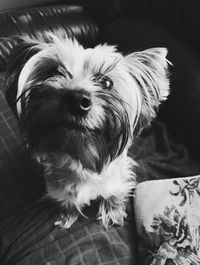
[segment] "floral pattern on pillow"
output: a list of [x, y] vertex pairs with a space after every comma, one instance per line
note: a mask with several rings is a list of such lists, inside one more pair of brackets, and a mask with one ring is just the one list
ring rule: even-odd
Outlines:
[[200, 176], [195, 176], [195, 177], [167, 180], [145, 182], [145, 183], [139, 185], [136, 191], [135, 206], [137, 227], [139, 235], [139, 248], [142, 264], [147, 265], [200, 265]]

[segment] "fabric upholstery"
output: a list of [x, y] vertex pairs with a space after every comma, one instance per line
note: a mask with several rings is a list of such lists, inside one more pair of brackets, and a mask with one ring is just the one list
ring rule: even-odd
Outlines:
[[22, 139], [19, 131], [17, 121], [9, 107], [6, 101], [3, 89], [3, 75], [0, 75], [0, 210], [0, 221], [7, 216], [13, 214], [17, 210], [18, 210], [25, 205], [25, 202], [34, 198], [40, 196], [43, 191], [43, 182], [34, 169], [29, 155], [26, 151], [22, 143]]
[[33, 265], [37, 264], [60, 265], [132, 265], [138, 265], [136, 258], [136, 246], [131, 243], [136, 236], [134, 230], [132, 217], [126, 222], [124, 227], [113, 227], [106, 230], [95, 220], [93, 216], [86, 213], [89, 219], [81, 218], [68, 230], [63, 230], [53, 225], [58, 215], [54, 204], [44, 200], [43, 202], [31, 204], [19, 212], [15, 217], [8, 220], [0, 225], [0, 257], [1, 265], [15, 264], [16, 265]]

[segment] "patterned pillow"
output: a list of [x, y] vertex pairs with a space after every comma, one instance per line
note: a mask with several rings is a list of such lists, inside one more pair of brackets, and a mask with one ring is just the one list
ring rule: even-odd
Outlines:
[[138, 185], [136, 193], [135, 209], [137, 228], [140, 237], [139, 246], [141, 260], [141, 264], [147, 264], [152, 265], [156, 264], [171, 265], [199, 265], [200, 263], [200, 209], [200, 175], [197, 176], [164, 180], [148, 181]]

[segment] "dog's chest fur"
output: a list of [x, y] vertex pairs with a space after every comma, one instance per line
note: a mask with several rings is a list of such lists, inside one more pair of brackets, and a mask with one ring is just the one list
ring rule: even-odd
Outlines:
[[135, 176], [133, 172], [134, 161], [124, 153], [106, 166], [100, 174], [92, 172], [88, 170], [82, 168], [80, 164], [68, 157], [67, 167], [61, 165], [56, 167], [51, 165], [46, 166], [45, 175], [47, 186], [47, 195], [59, 202], [64, 206], [66, 206], [72, 201], [77, 205], [89, 205], [91, 200], [94, 200], [99, 197], [104, 197], [102, 198], [107, 199], [113, 196], [121, 197], [122, 198], [127, 196], [135, 186]]

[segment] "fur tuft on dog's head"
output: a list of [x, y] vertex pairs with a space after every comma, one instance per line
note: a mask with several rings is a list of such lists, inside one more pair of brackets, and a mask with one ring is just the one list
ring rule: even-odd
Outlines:
[[155, 117], [157, 109], [160, 103], [167, 98], [169, 91], [169, 81], [167, 75], [167, 68], [168, 62], [166, 58], [167, 52], [166, 48], [154, 48], [139, 52], [135, 52], [124, 56], [117, 51], [116, 47], [107, 45], [99, 45], [92, 49], [85, 49], [74, 39], [70, 39], [66, 36], [61, 37], [50, 34], [47, 43], [39, 41], [25, 39], [16, 49], [12, 55], [11, 63], [8, 69], [7, 80], [7, 97], [12, 108], [18, 116], [21, 127], [26, 137], [30, 147], [36, 157], [46, 159], [56, 153], [63, 157], [63, 164], [66, 157], [71, 157], [82, 164], [83, 168], [96, 172], [101, 172], [105, 166], [119, 156], [129, 145], [135, 136]]

